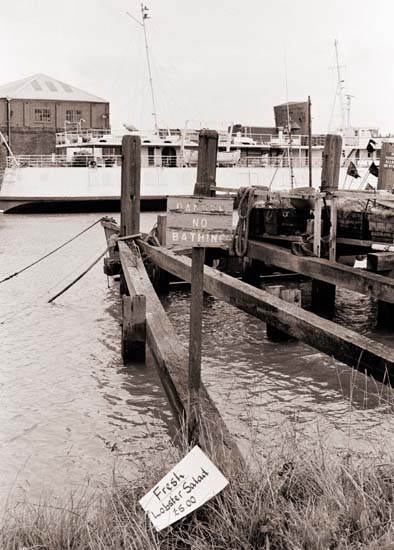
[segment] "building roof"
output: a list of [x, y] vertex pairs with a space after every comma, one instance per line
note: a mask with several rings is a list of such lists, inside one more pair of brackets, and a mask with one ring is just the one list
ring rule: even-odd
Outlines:
[[107, 103], [106, 100], [96, 96], [65, 83], [43, 74], [36, 74], [29, 77], [0, 86], [0, 98], [39, 100], [71, 101], [103, 103]]

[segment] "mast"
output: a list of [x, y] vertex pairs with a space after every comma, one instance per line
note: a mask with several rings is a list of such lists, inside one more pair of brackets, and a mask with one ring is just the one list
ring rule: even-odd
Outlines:
[[126, 14], [143, 28], [144, 34], [147, 64], [151, 96], [152, 104], [152, 113], [154, 121], [155, 133], [158, 134], [159, 130], [157, 119], [157, 114], [155, 97], [154, 92], [152, 75], [148, 42], [147, 32], [146, 27], [145, 20], [150, 18], [149, 15], [149, 8], [141, 2], [141, 10], [142, 22], [140, 21], [130, 13], [126, 11]]
[[308, 97], [308, 165], [309, 183], [309, 187], [313, 187], [312, 176], [312, 128], [311, 105], [311, 99], [309, 95]]
[[149, 8], [142, 3], [141, 4], [142, 26], [143, 26], [145, 42], [146, 54], [148, 71], [150, 86], [151, 95], [153, 111], [152, 113], [154, 120], [155, 131], [158, 135], [158, 127], [156, 107], [155, 97], [154, 93], [152, 76], [151, 69], [150, 58], [145, 20], [149, 18]]
[[336, 56], [336, 64], [338, 83], [338, 92], [340, 100], [341, 120], [342, 127], [342, 131], [345, 132], [346, 123], [345, 121], [345, 117], [344, 94], [344, 81], [341, 76], [341, 67], [343, 67], [339, 64], [338, 41], [335, 39], [334, 43]]

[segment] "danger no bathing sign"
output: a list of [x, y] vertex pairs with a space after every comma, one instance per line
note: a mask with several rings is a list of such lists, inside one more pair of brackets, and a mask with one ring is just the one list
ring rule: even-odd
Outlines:
[[142, 507], [148, 515], [156, 530], [159, 531], [179, 520], [201, 506], [206, 502], [225, 488], [229, 482], [199, 447], [195, 446], [176, 466], [153, 487], [139, 502]]
[[177, 245], [189, 247], [228, 247], [232, 240], [232, 230], [233, 200], [228, 198], [190, 197], [179, 196], [177, 197], [168, 197], [167, 202], [167, 221], [166, 242], [167, 246], [172, 245]]

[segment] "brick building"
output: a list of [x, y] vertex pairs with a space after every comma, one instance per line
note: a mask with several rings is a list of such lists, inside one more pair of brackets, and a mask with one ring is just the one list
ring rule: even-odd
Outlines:
[[[43, 74], [36, 74], [28, 78], [0, 86], [0, 129], [8, 143], [14, 155], [29, 155], [50, 154], [55, 152], [55, 137], [57, 132], [76, 129], [78, 124], [81, 128], [94, 128], [101, 129], [110, 127], [109, 103], [105, 100]], [[0, 167], [4, 168], [7, 150], [4, 144], [0, 149]]]

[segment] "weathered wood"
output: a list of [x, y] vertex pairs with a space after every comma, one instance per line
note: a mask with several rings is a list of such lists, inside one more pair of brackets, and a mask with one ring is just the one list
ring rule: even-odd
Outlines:
[[167, 220], [167, 216], [165, 215], [158, 215], [157, 220], [157, 234], [158, 240], [162, 246], [166, 246], [166, 238]]
[[367, 253], [367, 269], [374, 272], [379, 272], [390, 271], [394, 269], [394, 252], [377, 252], [373, 253]]
[[[168, 318], [150, 282], [141, 259], [137, 254], [132, 252], [127, 244], [120, 242], [119, 247], [122, 266], [130, 294], [144, 294], [146, 298], [146, 330], [147, 342], [154, 358], [167, 396], [180, 428], [185, 428], [186, 414], [188, 403], [188, 352], [181, 343], [178, 336]], [[200, 397], [201, 409], [203, 413], [201, 422], [199, 443], [209, 455], [214, 455], [227, 473], [237, 463], [243, 461], [240, 452], [218, 411], [208, 394], [203, 383], [200, 389]]]
[[325, 140], [325, 144], [323, 154], [323, 159], [321, 177], [321, 192], [325, 191], [328, 189], [337, 189], [339, 181], [340, 164], [342, 157], [342, 136], [327, 134]]
[[218, 134], [216, 131], [207, 129], [200, 130], [199, 139], [197, 174], [197, 180], [194, 189], [194, 195], [207, 196], [215, 196], [215, 192], [210, 189], [216, 185], [216, 172], [217, 156]]
[[378, 190], [386, 190], [391, 191], [394, 187], [394, 143], [390, 142], [383, 142], [380, 153], [379, 173], [377, 187]]
[[323, 281], [339, 286], [389, 302], [394, 304], [394, 280], [389, 279], [381, 275], [352, 268], [348, 266], [337, 263], [330, 262], [320, 258], [297, 256], [285, 249], [272, 244], [249, 240], [248, 245], [248, 257], [258, 259], [267, 263]]
[[337, 199], [333, 198], [330, 204], [330, 223], [329, 246], [329, 260], [335, 263], [336, 259], [336, 250], [337, 228]]
[[[282, 285], [273, 285], [275, 286], [266, 287], [266, 291], [270, 294], [279, 298], [287, 302], [297, 304], [295, 305], [301, 306], [301, 291], [298, 289], [291, 289], [287, 288]], [[266, 328], [266, 333], [268, 339], [274, 342], [284, 342], [293, 338], [287, 333], [279, 329], [274, 326], [267, 323]]]
[[[366, 337], [302, 309], [293, 304], [287, 303], [263, 290], [255, 288], [232, 277], [205, 266], [204, 271], [204, 290], [209, 293], [273, 325], [294, 337], [339, 360], [363, 372], [365, 371], [376, 379], [382, 381], [389, 379], [394, 382], [394, 350], [389, 348]], [[178, 256], [165, 249], [151, 246], [139, 240], [138, 245], [157, 264], [182, 279], [189, 282], [191, 277], [191, 262], [189, 258]]]
[[316, 197], [315, 201], [314, 214], [314, 230], [313, 247], [313, 251], [316, 257], [320, 258], [321, 254], [321, 230], [322, 220], [321, 215], [322, 205], [322, 201], [321, 197]]
[[203, 300], [203, 280], [205, 249], [194, 247], [192, 251], [191, 301], [190, 310], [189, 360], [189, 395], [188, 418], [188, 439], [190, 444], [198, 442], [199, 434], [198, 435], [201, 413], [200, 406], [201, 362], [202, 330]]
[[140, 294], [132, 296], [123, 295], [122, 299], [123, 313], [122, 338], [122, 357], [125, 362], [134, 360], [139, 361], [143, 361], [145, 357], [146, 325], [146, 299], [144, 295]]
[[139, 233], [140, 229], [140, 191], [141, 157], [141, 141], [139, 136], [124, 136], [122, 140], [122, 161], [121, 184], [121, 220], [120, 222], [121, 236], [129, 235]]

